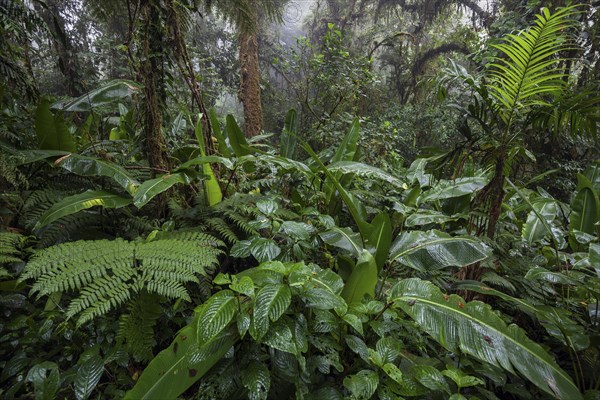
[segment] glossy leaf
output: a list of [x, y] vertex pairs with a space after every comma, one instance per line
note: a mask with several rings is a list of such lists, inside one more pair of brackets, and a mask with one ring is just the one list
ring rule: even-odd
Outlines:
[[89, 177], [103, 176], [111, 179], [120, 186], [124, 188], [132, 197], [140, 184], [137, 180], [130, 176], [124, 168], [114, 163], [90, 157], [83, 156], [76, 154], [69, 154], [68, 156], [60, 157], [55, 164], [68, 171], [81, 176], [91, 176]]
[[167, 174], [154, 179], [147, 180], [140, 185], [133, 198], [133, 203], [137, 208], [141, 208], [156, 196], [166, 191], [176, 184], [188, 184], [189, 180], [185, 173], [179, 172], [180, 173]]
[[352, 161], [340, 161], [329, 165], [327, 167], [331, 172], [338, 173], [349, 174], [376, 179], [386, 182], [398, 188], [403, 188], [405, 184], [400, 180], [392, 175], [376, 167], [363, 163]]
[[227, 115], [226, 122], [227, 132], [230, 144], [236, 157], [241, 157], [252, 153], [253, 152], [250, 146], [249, 146], [243, 133], [235, 119], [232, 115]]
[[231, 158], [231, 152], [228, 146], [217, 116], [217, 114], [214, 108], [209, 109], [209, 118], [212, 130], [213, 135], [216, 137], [218, 146], [219, 152], [223, 157], [227, 158]]
[[376, 285], [378, 278], [378, 271], [375, 259], [368, 250], [363, 250], [357, 261], [356, 265], [344, 287], [344, 288], [341, 294], [347, 304], [360, 303], [365, 295], [368, 295], [374, 298]]
[[[535, 210], [530, 212], [527, 218], [527, 220], [522, 229], [522, 237], [530, 243], [543, 239], [547, 234], [551, 234], [553, 232], [548, 232], [547, 226], [548, 227], [556, 217], [558, 210], [558, 205], [555, 200], [542, 198], [532, 203], [532, 205]], [[540, 220], [541, 216], [545, 221]]]
[[92, 355], [84, 361], [79, 367], [75, 376], [74, 387], [75, 395], [78, 400], [83, 400], [88, 399], [92, 392], [94, 390], [103, 374], [104, 370], [104, 362], [100, 356], [96, 355]]
[[377, 389], [379, 382], [379, 376], [375, 371], [369, 370], [361, 370], [356, 374], [348, 376], [343, 380], [344, 387], [346, 387], [352, 395], [351, 399], [357, 399], [366, 400], [371, 398]]
[[349, 228], [341, 228], [335, 227], [330, 230], [319, 234], [322, 240], [327, 244], [350, 252], [353, 256], [358, 257], [363, 250], [362, 241], [359, 234], [354, 232]]
[[197, 339], [200, 345], [207, 342], [216, 336], [227, 327], [234, 317], [238, 306], [236, 299], [232, 291], [228, 290], [224, 290], [213, 295], [201, 306], [198, 316], [197, 333]]
[[288, 308], [291, 302], [291, 292], [288, 286], [280, 284], [270, 284], [263, 287], [257, 292], [255, 300], [251, 326], [250, 327], [250, 333], [256, 340], [260, 340], [267, 332], [269, 328], [270, 321], [274, 322], [278, 320]]
[[397, 261], [412, 268], [422, 271], [436, 270], [451, 266], [464, 266], [487, 258], [491, 253], [491, 249], [477, 238], [470, 236], [458, 236], [454, 237], [436, 230], [429, 231], [410, 231], [402, 234], [393, 242], [390, 252], [390, 261]]
[[41, 228], [61, 218], [95, 206], [101, 206], [105, 208], [120, 208], [131, 204], [131, 199], [124, 198], [116, 194], [102, 191], [89, 190], [83, 193], [67, 197], [56, 203], [44, 213], [34, 227], [34, 230]]
[[247, 395], [249, 400], [266, 400], [270, 389], [271, 380], [269, 371], [263, 363], [256, 361], [252, 361], [242, 372], [242, 383], [248, 391]]
[[600, 219], [600, 201], [597, 193], [593, 188], [593, 184], [584, 176], [578, 173], [578, 190], [574, 199], [573, 198], [572, 210], [570, 216], [570, 230], [577, 230], [589, 234], [595, 234], [597, 229], [595, 225]]
[[489, 178], [481, 176], [477, 176], [475, 177], [471, 177], [459, 178], [447, 181], [445, 180], [438, 182], [430, 189], [421, 194], [417, 203], [421, 203], [459, 197], [466, 195], [471, 195], [480, 190], [489, 182]]
[[432, 283], [415, 278], [399, 281], [389, 292], [389, 301], [394, 302], [411, 317], [428, 333], [445, 348], [454, 352], [463, 352], [483, 361], [505, 369], [511, 372], [517, 371], [545, 392], [560, 399], [582, 399], [580, 392], [569, 376], [542, 347], [529, 339], [521, 328], [513, 324], [508, 326], [487, 304], [478, 301], [466, 302], [457, 295], [446, 296]]
[[258, 262], [262, 262], [274, 260], [281, 252], [281, 249], [274, 240], [260, 237], [257, 237], [253, 239], [252, 238], [249, 248], [251, 255], [255, 257]]

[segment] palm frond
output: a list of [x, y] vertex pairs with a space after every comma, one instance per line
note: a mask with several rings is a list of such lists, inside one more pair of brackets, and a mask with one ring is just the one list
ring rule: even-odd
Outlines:
[[536, 105], [547, 106], [551, 105], [544, 96], [562, 93], [567, 83], [564, 70], [560, 65], [560, 61], [565, 61], [558, 55], [572, 47], [567, 35], [568, 29], [575, 26], [574, 16], [578, 14], [578, 10], [574, 7], [564, 7], [551, 14], [548, 9], [543, 8], [533, 26], [516, 34], [508, 35], [504, 42], [493, 46], [502, 53], [502, 57], [495, 57], [488, 67], [490, 79], [488, 86], [490, 92], [500, 103], [503, 109], [502, 118], [508, 124], [518, 110]]

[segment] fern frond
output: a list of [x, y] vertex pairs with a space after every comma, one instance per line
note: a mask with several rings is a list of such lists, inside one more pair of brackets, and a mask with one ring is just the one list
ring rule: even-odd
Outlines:
[[23, 236], [19, 234], [11, 232], [0, 232], [0, 265], [5, 264], [13, 263], [22, 261], [20, 257], [21, 253], [21, 245], [23, 238]]
[[518, 109], [539, 105], [549, 106], [550, 104], [541, 97], [543, 95], [560, 93], [565, 87], [566, 83], [564, 70], [557, 65], [562, 60], [556, 56], [571, 47], [564, 32], [575, 25], [573, 17], [578, 13], [575, 7], [566, 7], [558, 10], [552, 15], [548, 9], [543, 8], [541, 15], [537, 15], [537, 19], [534, 26], [515, 35], [508, 35], [504, 42], [493, 46], [503, 53], [505, 58], [496, 57], [488, 66], [491, 79], [488, 85], [490, 92], [500, 103], [504, 109], [503, 117], [507, 124]]
[[119, 324], [119, 329], [116, 339], [125, 343], [125, 347], [133, 356], [136, 361], [149, 361], [153, 356], [152, 349], [156, 342], [154, 338], [154, 327], [158, 319], [162, 316], [163, 310], [158, 301], [157, 296], [151, 295], [143, 292], [138, 298], [131, 302], [128, 308], [128, 314], [124, 314], [120, 319]]
[[184, 284], [191, 282], [199, 284], [200, 278], [212, 272], [217, 264], [223, 242], [205, 233], [192, 231], [181, 231], [159, 234], [155, 240], [148, 242], [131, 242], [121, 239], [111, 240], [81, 241], [61, 244], [44, 249], [35, 254], [25, 268], [20, 280], [35, 279], [31, 292], [41, 296], [59, 292], [78, 292], [78, 297], [72, 300], [67, 309], [67, 318], [80, 314], [76, 324], [80, 325], [121, 306], [139, 293], [152, 293], [169, 298], [190, 301], [190, 296]]
[[209, 218], [205, 220], [208, 227], [213, 231], [217, 233], [225, 240], [230, 243], [234, 243], [238, 241], [238, 237], [235, 233], [226, 222], [222, 218], [216, 217], [212, 217], [214, 218]]

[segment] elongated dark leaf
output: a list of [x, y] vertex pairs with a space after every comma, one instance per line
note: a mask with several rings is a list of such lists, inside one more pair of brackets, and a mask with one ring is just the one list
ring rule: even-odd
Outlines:
[[418, 199], [418, 203], [422, 204], [426, 202], [452, 198], [459, 197], [466, 195], [471, 195], [483, 188], [489, 181], [489, 178], [484, 176], [478, 176], [474, 177], [468, 177], [447, 181], [441, 181], [427, 191], [421, 194]]
[[76, 154], [70, 154], [67, 156], [63, 157], [56, 161], [56, 164], [68, 171], [81, 176], [104, 176], [109, 178], [122, 187], [131, 195], [133, 196], [139, 185], [139, 182], [128, 174], [124, 168], [111, 162], [89, 157], [83, 156]]
[[88, 399], [94, 389], [97, 385], [104, 372], [104, 362], [100, 356], [96, 355], [92, 355], [83, 362], [79, 367], [75, 376], [74, 389], [77, 400], [83, 400]]
[[53, 157], [59, 157], [64, 156], [71, 153], [66, 151], [58, 150], [28, 150], [26, 151], [15, 151], [14, 154], [16, 157], [17, 165], [22, 165], [31, 163]]
[[49, 103], [46, 99], [42, 99], [36, 111], [35, 120], [35, 128], [38, 140], [39, 148], [45, 150], [57, 150], [69, 152], [76, 152], [76, 147], [75, 142], [68, 129], [62, 117], [53, 115], [49, 107]]
[[[221, 202], [223, 196], [221, 190], [219, 183], [209, 163], [207, 162], [202, 164], [203, 172], [206, 178], [203, 182], [207, 201], [209, 206], [215, 205]], [[202, 129], [202, 117], [200, 114], [195, 129], [195, 133], [199, 145], [200, 157], [206, 157], [206, 149], [204, 141], [204, 135]]]
[[133, 204], [138, 208], [140, 208], [147, 204], [151, 199], [167, 190], [176, 184], [188, 184], [189, 180], [185, 173], [179, 172], [180, 173], [168, 174], [144, 182], [140, 185], [133, 198]]
[[253, 151], [247, 142], [244, 134], [237, 123], [235, 119], [232, 115], [227, 115], [226, 120], [226, 126], [230, 144], [236, 157], [244, 156], [252, 153]]
[[89, 190], [80, 194], [67, 197], [56, 203], [41, 216], [39, 221], [35, 225], [34, 230], [41, 228], [65, 216], [96, 206], [101, 206], [107, 208], [120, 208], [131, 204], [131, 199], [124, 198], [116, 194], [104, 191], [99, 191]]
[[396, 303], [428, 333], [443, 346], [453, 352], [461, 351], [483, 361], [503, 368], [511, 372], [518, 372], [551, 396], [567, 400], [577, 400], [582, 399], [580, 392], [567, 373], [561, 369], [547, 352], [539, 345], [529, 339], [521, 328], [513, 324], [508, 326], [487, 304], [478, 301], [466, 302], [457, 295], [446, 296], [432, 283], [415, 278], [399, 281], [389, 292], [389, 301]]
[[595, 225], [600, 219], [600, 201], [598, 197], [598, 193], [594, 190], [593, 185], [585, 176], [578, 174], [578, 190], [572, 205], [572, 211], [570, 217], [570, 230], [577, 230], [589, 234], [595, 234], [597, 229]]
[[231, 158], [231, 151], [227, 145], [226, 140], [220, 125], [217, 114], [214, 108], [209, 109], [209, 118], [212, 130], [213, 135], [216, 137], [218, 146], [219, 152], [223, 157], [227, 158]]
[[369, 249], [374, 256], [377, 265], [378, 271], [382, 270], [383, 266], [387, 260], [392, 240], [392, 226], [390, 218], [386, 212], [381, 212], [371, 222], [372, 228], [367, 239]]

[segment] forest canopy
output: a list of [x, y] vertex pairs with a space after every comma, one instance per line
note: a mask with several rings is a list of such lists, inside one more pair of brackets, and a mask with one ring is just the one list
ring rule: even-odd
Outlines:
[[0, 0], [0, 383], [1, 399], [490, 399], [600, 399], [600, 5], [599, 1], [469, 0]]

